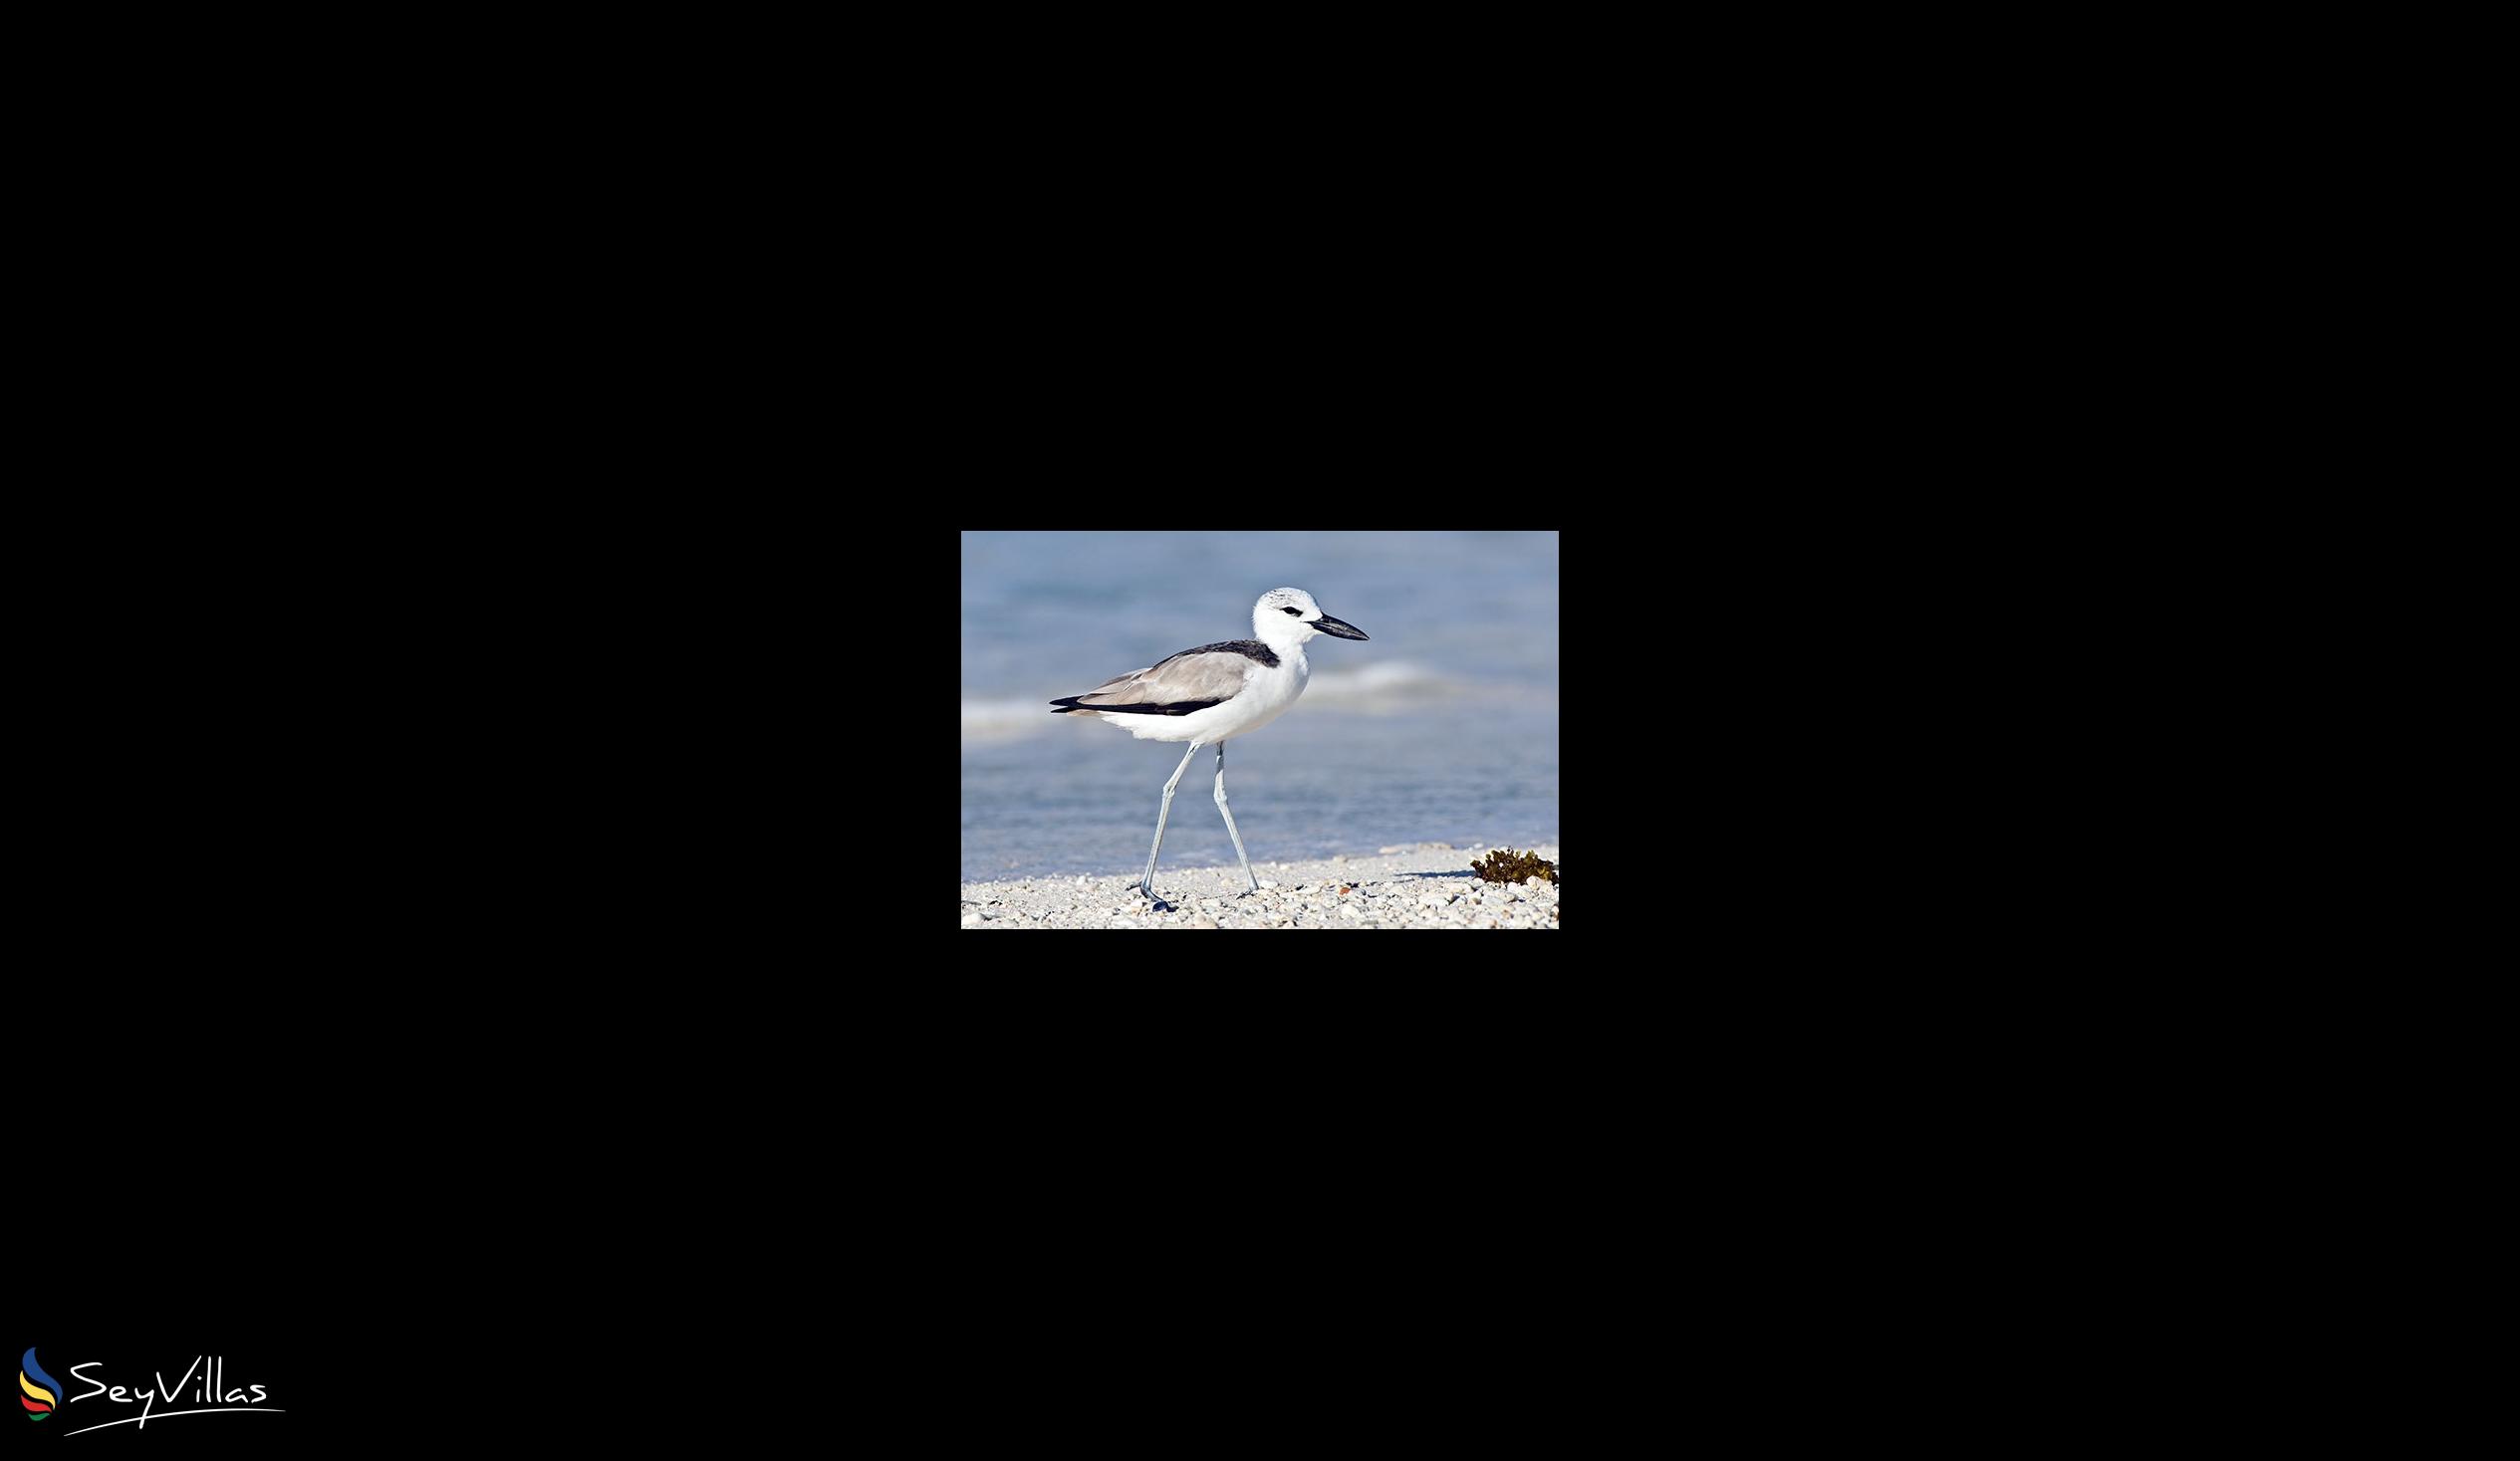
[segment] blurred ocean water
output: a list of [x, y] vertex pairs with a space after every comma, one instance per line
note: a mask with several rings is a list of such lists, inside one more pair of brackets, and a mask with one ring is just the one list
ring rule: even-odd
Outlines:
[[[1326, 610], [1373, 635], [1368, 643], [1317, 637], [1306, 649], [1314, 671], [1305, 695], [1285, 717], [1227, 745], [1228, 793], [1254, 862], [1319, 856], [1416, 841], [1557, 842], [1558, 541], [1555, 532], [966, 532], [962, 538], [962, 878], [1134, 872], [1142, 867], [1164, 782], [1181, 759], [1183, 744], [1141, 742], [1107, 724], [1052, 714], [1048, 702], [1203, 642], [1249, 637], [1252, 601], [1282, 584], [1309, 590]], [[1165, 839], [1164, 865], [1232, 865], [1233, 850], [1211, 800], [1214, 754], [1203, 747], [1179, 785]]]

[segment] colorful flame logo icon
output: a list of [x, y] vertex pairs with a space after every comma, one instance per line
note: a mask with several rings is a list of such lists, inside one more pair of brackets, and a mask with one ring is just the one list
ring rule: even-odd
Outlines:
[[31, 1420], [40, 1421], [53, 1410], [56, 1403], [59, 1383], [40, 1366], [35, 1357], [35, 1349], [31, 1346], [22, 1357], [20, 1382], [23, 1393], [21, 1401]]

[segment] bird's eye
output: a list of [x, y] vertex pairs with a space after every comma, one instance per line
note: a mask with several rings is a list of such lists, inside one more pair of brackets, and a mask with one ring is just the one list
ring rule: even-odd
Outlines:
[[1292, 607], [1286, 607], [1281, 610], [1291, 615], [1300, 615], [1300, 610]]

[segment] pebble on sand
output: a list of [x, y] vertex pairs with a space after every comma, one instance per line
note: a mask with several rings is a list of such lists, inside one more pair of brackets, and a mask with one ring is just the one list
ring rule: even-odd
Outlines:
[[[1507, 884], [1474, 882], [1460, 871], [1461, 853], [1440, 843], [1401, 844], [1375, 855], [1343, 853], [1310, 861], [1253, 864], [1273, 871], [1255, 894], [1227, 870], [1183, 869], [1159, 905], [1145, 902], [1133, 875], [1076, 874], [1046, 879], [965, 882], [962, 927], [1188, 928], [1557, 928], [1559, 887], [1545, 879]], [[1554, 845], [1535, 850], [1553, 857]]]

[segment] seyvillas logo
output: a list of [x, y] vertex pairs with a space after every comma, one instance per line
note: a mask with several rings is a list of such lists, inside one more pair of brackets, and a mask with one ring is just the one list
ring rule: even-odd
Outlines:
[[[179, 1416], [225, 1413], [286, 1413], [285, 1409], [262, 1403], [271, 1396], [265, 1384], [231, 1382], [224, 1356], [199, 1355], [169, 1384], [162, 1369], [152, 1372], [153, 1385], [137, 1386], [112, 1383], [89, 1372], [104, 1368], [106, 1361], [90, 1360], [67, 1366], [73, 1380], [89, 1388], [63, 1397], [61, 1385], [37, 1364], [34, 1346], [29, 1347], [21, 1361], [21, 1401], [32, 1420], [43, 1420], [63, 1404], [76, 1404], [100, 1398], [119, 1405], [139, 1405], [139, 1414], [77, 1426], [76, 1421], [93, 1419], [93, 1412], [83, 1411], [70, 1417], [74, 1427], [61, 1432], [64, 1438], [114, 1426], [132, 1425], [144, 1430], [149, 1421]], [[194, 1408], [162, 1410], [155, 1407], [185, 1400], [194, 1401]]]
[[22, 1357], [20, 1383], [23, 1394], [20, 1401], [32, 1420], [42, 1421], [55, 1409], [60, 1386], [37, 1362], [34, 1346], [30, 1346]]

